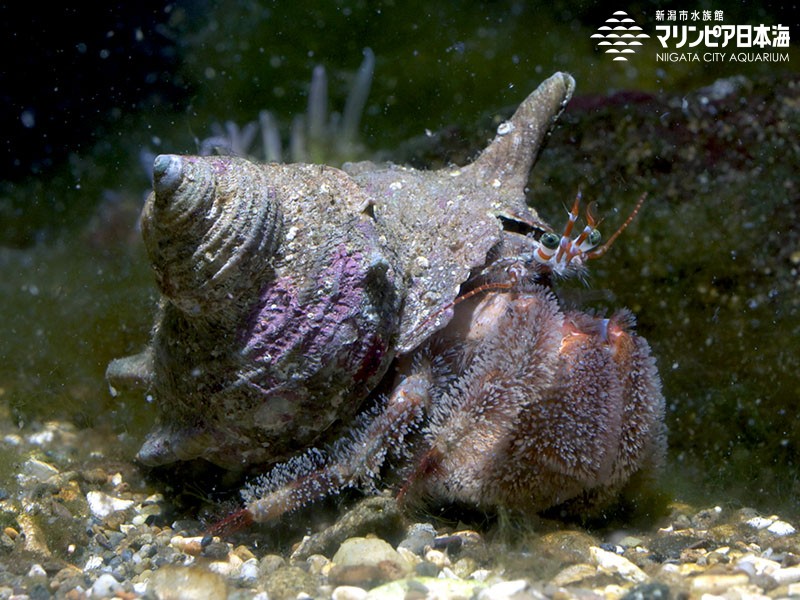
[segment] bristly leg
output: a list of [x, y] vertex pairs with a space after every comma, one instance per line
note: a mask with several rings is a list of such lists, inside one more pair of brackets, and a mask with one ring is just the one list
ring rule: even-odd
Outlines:
[[353, 429], [350, 436], [324, 450], [312, 449], [276, 467], [242, 492], [247, 506], [241, 511], [235, 513], [211, 529], [211, 533], [225, 532], [251, 522], [267, 522], [350, 487], [372, 487], [388, 454], [405, 452], [404, 441], [407, 435], [418, 428], [429, 400], [429, 382], [427, 374], [418, 373], [406, 377], [381, 408], [365, 418], [362, 425]]
[[412, 495], [431, 496], [444, 501], [463, 501], [482, 507], [493, 494], [491, 473], [500, 441], [505, 439], [516, 429], [518, 416], [552, 381], [560, 337], [562, 318], [555, 297], [543, 287], [537, 286], [524, 293], [501, 293], [487, 296], [472, 312], [470, 330], [483, 332], [482, 336], [466, 343], [463, 350], [468, 359], [463, 374], [435, 401], [425, 433], [424, 449], [418, 456], [416, 468], [410, 475], [401, 493]]

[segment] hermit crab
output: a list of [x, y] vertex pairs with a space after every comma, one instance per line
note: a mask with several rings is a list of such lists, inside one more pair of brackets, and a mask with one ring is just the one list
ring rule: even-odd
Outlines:
[[264, 468], [264, 474], [244, 490], [243, 520], [266, 521], [347, 487], [370, 489], [385, 478], [404, 496], [534, 512], [558, 505], [600, 506], [610, 501], [633, 474], [657, 467], [665, 453], [664, 404], [654, 360], [646, 341], [633, 332], [633, 316], [624, 310], [606, 318], [563, 309], [551, 288], [554, 279], [582, 272], [588, 259], [601, 256], [634, 215], [601, 247], [591, 210], [586, 228], [572, 237], [580, 207], [577, 199], [562, 234], [558, 234], [526, 204], [524, 189], [540, 146], [574, 91], [574, 80], [559, 72], [542, 83], [499, 128], [495, 138], [471, 165], [431, 171], [361, 162], [337, 168], [307, 164], [257, 164], [241, 158], [161, 155], [154, 160], [154, 188], [142, 215], [143, 237], [162, 297], [149, 347], [142, 354], [111, 362], [106, 375], [113, 388], [133, 383], [147, 388], [158, 404], [159, 419], [137, 455], [142, 464], [156, 465], [201, 458], [229, 469]]

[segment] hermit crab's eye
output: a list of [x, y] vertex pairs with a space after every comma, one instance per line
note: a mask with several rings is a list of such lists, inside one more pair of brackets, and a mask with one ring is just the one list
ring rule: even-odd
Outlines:
[[588, 241], [592, 246], [596, 246], [601, 241], [602, 237], [601, 232], [597, 229], [592, 229], [588, 237]]
[[546, 248], [551, 250], [555, 250], [559, 246], [560, 238], [557, 234], [551, 232], [543, 233], [540, 239], [540, 243]]

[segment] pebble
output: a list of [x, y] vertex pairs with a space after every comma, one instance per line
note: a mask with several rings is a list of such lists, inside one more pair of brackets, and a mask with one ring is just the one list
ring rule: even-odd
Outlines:
[[356, 585], [387, 581], [401, 578], [411, 571], [411, 567], [401, 555], [387, 542], [378, 538], [362, 538], [358, 537], [345, 540], [332, 558], [333, 567], [329, 570], [329, 579], [335, 583], [348, 585]]
[[46, 577], [47, 573], [41, 565], [37, 563], [33, 563], [27, 573], [27, 577]]
[[749, 576], [745, 573], [733, 573], [731, 574], [702, 574], [692, 579], [690, 587], [692, 593], [698, 595], [707, 594], [718, 595], [724, 593], [730, 588], [749, 584]]
[[24, 485], [32, 480], [39, 483], [43, 483], [52, 477], [59, 474], [59, 470], [51, 464], [32, 458], [24, 462], [20, 470], [18, 477], [21, 484]]
[[781, 585], [791, 584], [800, 582], [800, 566], [783, 568], [771, 571], [769, 575], [776, 584]]
[[478, 582], [462, 580], [444, 579], [425, 577], [416, 577], [409, 579], [403, 579], [387, 583], [369, 590], [365, 600], [408, 600], [417, 599], [422, 600], [429, 599], [467, 599], [472, 598], [476, 591], [487, 586]]
[[256, 557], [245, 561], [241, 566], [239, 573], [239, 578], [244, 585], [253, 585], [257, 582], [259, 574], [259, 565]]
[[646, 582], [649, 578], [641, 569], [625, 557], [616, 554], [602, 549], [598, 547], [591, 547], [590, 551], [592, 558], [601, 571], [611, 574], [615, 574], [621, 576], [624, 580], [636, 583]]
[[89, 597], [94, 598], [110, 598], [123, 588], [114, 576], [108, 573], [104, 573], [99, 576], [92, 585], [89, 591]]
[[786, 536], [794, 534], [796, 530], [792, 525], [784, 521], [777, 520], [767, 527], [768, 531], [778, 536]]
[[333, 600], [363, 600], [368, 596], [368, 592], [361, 587], [353, 586], [338, 586], [333, 591], [331, 596]]
[[[4, 525], [0, 537], [0, 568], [10, 563], [0, 582], [0, 598], [36, 599], [54, 596], [68, 600], [103, 598], [267, 600], [329, 598], [338, 600], [452, 598], [479, 600], [655, 600], [686, 598], [690, 600], [772, 600], [800, 593], [800, 537], [791, 522], [782, 515], [761, 515], [753, 509], [704, 508], [675, 503], [668, 521], [648, 530], [630, 530], [593, 535], [571, 524], [545, 522], [538, 534], [518, 532], [525, 539], [484, 541], [476, 531], [439, 529], [431, 522], [402, 526], [400, 513], [389, 497], [378, 497], [348, 511], [344, 523], [336, 522], [321, 535], [310, 534], [302, 551], [279, 555], [268, 537], [237, 534], [223, 539], [206, 537], [202, 523], [176, 511], [169, 498], [153, 491], [135, 469], [127, 469], [120, 463], [98, 466], [98, 453], [83, 466], [66, 447], [55, 450], [47, 445], [78, 439], [60, 434], [51, 422], [48, 436], [38, 436], [36, 454], [48, 456], [48, 462], [31, 458], [21, 460], [18, 491], [0, 499]], [[20, 456], [30, 456], [29, 436], [12, 436]]]
[[86, 495], [86, 499], [89, 505], [89, 509], [94, 516], [100, 519], [104, 519], [109, 516], [114, 512], [126, 510], [134, 505], [134, 501], [113, 497], [103, 492], [97, 491], [89, 491]]
[[430, 549], [425, 552], [424, 559], [425, 561], [434, 565], [440, 569], [450, 566], [450, 561], [446, 553], [439, 550]]
[[202, 536], [187, 537], [180, 535], [176, 535], [171, 538], [170, 543], [171, 546], [180, 551], [193, 556], [198, 556], [203, 550], [202, 542], [203, 538]]
[[527, 589], [528, 585], [527, 580], [511, 580], [497, 583], [489, 587], [482, 590], [478, 593], [477, 600], [505, 600], [515, 598]]
[[418, 555], [422, 555], [426, 547], [432, 545], [437, 533], [434, 527], [428, 523], [416, 523], [408, 528], [405, 539], [402, 540], [397, 548], [404, 548]]
[[219, 560], [213, 561], [207, 564], [207, 568], [211, 571], [230, 579], [238, 579], [240, 576], [240, 572], [243, 562], [239, 557], [234, 554], [227, 555], [227, 560]]
[[580, 583], [597, 575], [597, 570], [596, 566], [582, 563], [581, 564], [571, 565], [563, 569], [551, 579], [550, 583], [559, 587], [565, 587], [571, 585]]
[[154, 593], [159, 600], [227, 600], [227, 585], [224, 578], [218, 574], [199, 567], [192, 566], [186, 567], [168, 565], [153, 573], [149, 582], [148, 589]]

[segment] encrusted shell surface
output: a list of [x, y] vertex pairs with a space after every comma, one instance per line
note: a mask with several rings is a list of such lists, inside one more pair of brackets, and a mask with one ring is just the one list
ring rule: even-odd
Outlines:
[[573, 92], [574, 80], [558, 72], [528, 97], [475, 162], [460, 168], [426, 172], [398, 166], [356, 162], [342, 170], [320, 165], [255, 164], [242, 158], [159, 156], [154, 164], [154, 188], [143, 213], [143, 235], [163, 298], [150, 346], [143, 354], [111, 362], [107, 375], [111, 385], [146, 384], [158, 403], [160, 419], [138, 455], [148, 465], [200, 457], [227, 467], [276, 462], [309, 445], [334, 439], [382, 378], [395, 355], [410, 352], [451, 318], [450, 304], [472, 271], [484, 265], [503, 228], [499, 216], [544, 229], [550, 229], [526, 204], [524, 190], [530, 168], [544, 138]]

